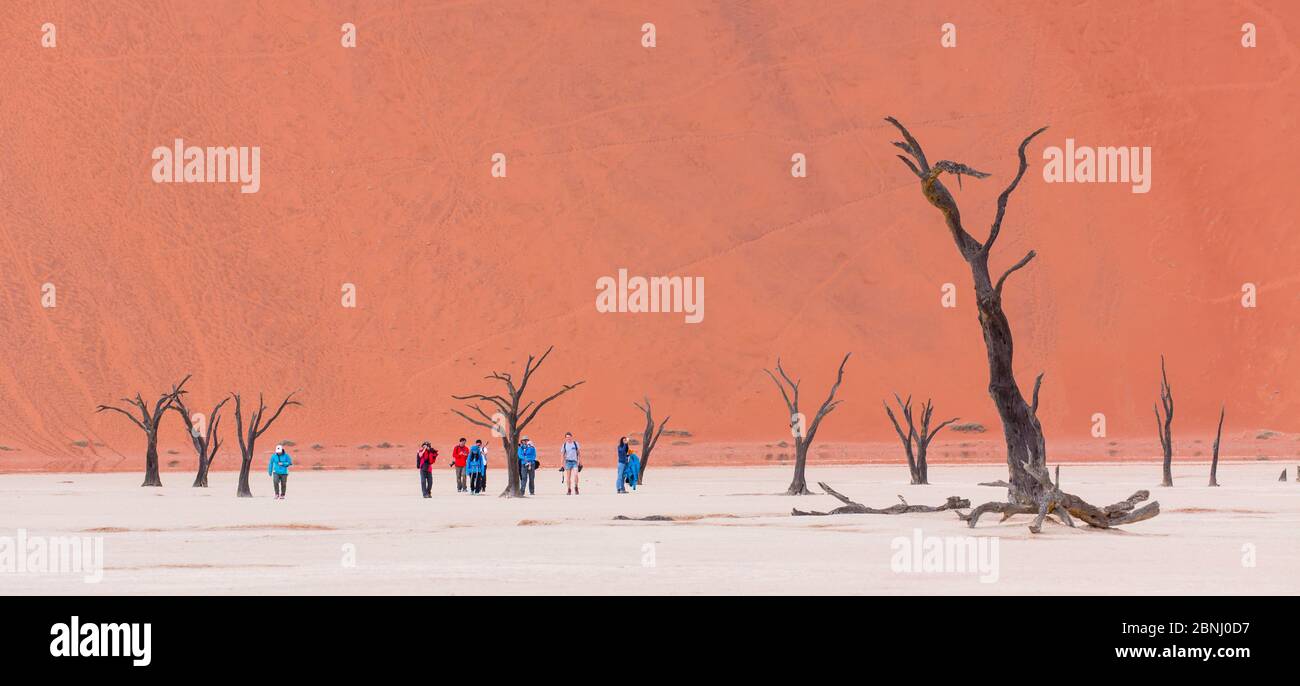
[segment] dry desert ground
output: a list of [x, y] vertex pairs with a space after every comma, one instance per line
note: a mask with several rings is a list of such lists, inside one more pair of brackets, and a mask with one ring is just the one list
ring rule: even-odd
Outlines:
[[[1114, 502], [1147, 487], [1162, 506], [1160, 517], [1118, 530], [1071, 529], [1050, 522], [1038, 536], [1028, 533], [1026, 516], [999, 523], [994, 515], [970, 531], [952, 513], [791, 517], [791, 508], [828, 510], [839, 504], [826, 494], [795, 498], [779, 495], [789, 481], [789, 467], [700, 467], [651, 469], [648, 483], [631, 495], [615, 495], [610, 469], [585, 469], [581, 496], [567, 497], [554, 470], [540, 473], [537, 498], [501, 500], [502, 472], [491, 474], [490, 496], [456, 495], [448, 470], [437, 471], [434, 499], [422, 499], [414, 470], [300, 471], [290, 478], [288, 500], [274, 501], [267, 477], [254, 471], [254, 499], [236, 499], [234, 472], [217, 472], [209, 489], [193, 489], [182, 474], [167, 474], [164, 488], [140, 489], [138, 473], [0, 475], [0, 537], [103, 536], [104, 570], [100, 583], [86, 583], [80, 574], [0, 572], [0, 592], [7, 594], [542, 594], [1291, 594], [1300, 589], [1300, 482], [1276, 480], [1283, 462], [1222, 463], [1219, 488], [1206, 488], [1206, 464], [1177, 465], [1174, 488], [1159, 488], [1156, 464], [1067, 464], [1061, 470], [1065, 488], [1097, 503]], [[962, 495], [976, 503], [999, 498], [1003, 490], [975, 484], [1005, 477], [1005, 467], [991, 465], [932, 468], [933, 486], [909, 486], [904, 466], [812, 466], [808, 475], [865, 504], [884, 508], [903, 496], [912, 504], [940, 504], [949, 495]], [[966, 571], [895, 571], [901, 539], [968, 536], [997, 541], [995, 579]], [[615, 521], [616, 516], [674, 516], [671, 522]]]

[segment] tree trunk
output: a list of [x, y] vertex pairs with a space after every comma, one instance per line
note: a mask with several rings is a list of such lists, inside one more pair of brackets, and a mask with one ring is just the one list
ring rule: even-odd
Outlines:
[[503, 449], [507, 453], [504, 457], [504, 465], [507, 475], [507, 482], [505, 490], [499, 495], [504, 498], [523, 497], [518, 452], [518, 436], [502, 438]]
[[148, 441], [147, 445], [145, 477], [141, 487], [161, 487], [162, 483], [160, 478], [159, 465], [159, 457], [157, 451], [157, 434], [154, 432], [148, 434]]
[[1217, 467], [1219, 456], [1220, 442], [1225, 410], [1221, 407], [1221, 413], [1213, 449], [1212, 461], [1210, 470], [1209, 483], [1210, 488], [1219, 486], [1217, 479]]
[[1172, 439], [1171, 426], [1174, 407], [1171, 388], [1168, 383], [1164, 357], [1161, 355], [1161, 383], [1160, 402], [1164, 410], [1164, 417], [1161, 416], [1160, 406], [1156, 406], [1157, 430], [1163, 453], [1162, 487], [1172, 487], [1173, 483], [1171, 467], [1172, 459]]
[[928, 485], [928, 469], [927, 456], [928, 446], [923, 445], [917, 450], [916, 465], [916, 469], [913, 476], [912, 485]]
[[807, 452], [809, 447], [808, 441], [801, 439], [796, 439], [796, 453], [794, 475], [791, 483], [787, 491], [786, 495], [810, 495], [811, 491], [807, 487], [805, 473]]
[[250, 486], [250, 474], [252, 459], [252, 455], [245, 455], [241, 461], [241, 465], [237, 489], [237, 497], [253, 497]]
[[1014, 376], [1013, 363], [1013, 342], [1009, 323], [1002, 309], [1001, 296], [990, 282], [986, 253], [970, 262], [974, 279], [979, 317], [985, 343], [989, 368], [989, 393], [994, 402], [1003, 426], [1007, 449], [1007, 462], [1009, 470], [1009, 500], [1019, 503], [1037, 503], [1043, 495], [1043, 485], [1027, 471], [1022, 463], [1027, 460], [1034, 464], [1046, 465], [1045, 442], [1040, 424], [1029, 404], [1025, 402]]
[[208, 487], [208, 480], [207, 476], [208, 466], [200, 457], [200, 463], [192, 487], [201, 487], [205, 488]]

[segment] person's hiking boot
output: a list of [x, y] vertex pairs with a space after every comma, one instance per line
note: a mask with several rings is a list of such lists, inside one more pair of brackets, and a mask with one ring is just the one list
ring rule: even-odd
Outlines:
[[575, 486], [574, 490], [574, 494], [577, 495], [581, 494], [580, 493], [579, 488]]

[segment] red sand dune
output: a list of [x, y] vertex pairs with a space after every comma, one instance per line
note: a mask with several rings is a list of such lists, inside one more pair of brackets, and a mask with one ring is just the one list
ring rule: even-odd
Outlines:
[[[1166, 354], [1176, 399], [1175, 438], [1211, 434], [1222, 402], [1232, 437], [1300, 429], [1300, 357], [1290, 353], [1300, 324], [1297, 214], [1300, 7], [1288, 2], [1085, 3], [987, 2], [652, 3], [562, 2], [544, 9], [531, 3], [18, 3], [0, 8], [0, 331], [0, 445], [0, 470], [32, 465], [55, 469], [138, 468], [141, 435], [121, 417], [93, 414], [95, 404], [139, 391], [151, 395], [191, 372], [191, 401], [205, 407], [230, 390], [276, 396], [301, 387], [301, 401], [268, 436], [332, 448], [448, 439], [471, 432], [450, 411], [452, 393], [486, 388], [481, 377], [555, 345], [536, 390], [583, 378], [587, 384], [551, 407], [529, 432], [548, 439], [571, 427], [594, 444], [641, 425], [632, 401], [646, 394], [696, 441], [761, 445], [787, 439], [781, 402], [761, 369], [779, 357], [805, 381], [805, 403], [821, 401], [840, 355], [852, 350], [840, 407], [818, 437], [839, 444], [891, 439], [879, 402], [893, 391], [935, 397], [939, 412], [997, 428], [966, 267], [909, 173], [895, 158], [885, 114], [900, 117], [935, 159], [956, 159], [994, 174], [956, 191], [970, 230], [982, 238], [1023, 136], [1046, 123], [992, 259], [998, 271], [1035, 248], [1040, 256], [1006, 286], [1022, 385], [1046, 371], [1041, 413], [1051, 455], [1081, 451], [1105, 458], [1116, 436], [1151, 455], [1159, 355]], [[691, 326], [678, 314], [601, 314], [594, 309], [595, 281], [622, 268], [641, 275], [678, 274], [706, 279], [706, 319]], [[154, 184], [150, 151], [178, 137], [193, 145], [261, 145], [261, 191], [243, 195], [231, 184]], [[1117, 184], [1045, 184], [1041, 151], [1070, 137], [1085, 145], [1152, 146], [1153, 187], [1144, 195]], [[174, 416], [163, 440], [187, 466], [193, 459]], [[1088, 438], [1094, 412], [1106, 413], [1111, 440]], [[358, 48], [340, 47], [341, 23], [358, 25]], [[958, 26], [958, 48], [940, 48], [941, 23]], [[1240, 307], [1242, 283], [1258, 284], [1259, 307]], [[1258, 25], [1258, 48], [1240, 47], [1242, 22]], [[958, 308], [938, 306], [944, 282], [958, 285]], [[808, 155], [808, 178], [790, 177], [792, 153]], [[342, 283], [357, 284], [358, 308], [340, 307]], [[508, 155], [508, 178], [490, 177], [491, 155]], [[57, 49], [40, 47], [42, 23], [57, 24]], [[656, 23], [657, 48], [642, 48], [640, 26]], [[44, 282], [56, 284], [57, 308], [40, 307]]]

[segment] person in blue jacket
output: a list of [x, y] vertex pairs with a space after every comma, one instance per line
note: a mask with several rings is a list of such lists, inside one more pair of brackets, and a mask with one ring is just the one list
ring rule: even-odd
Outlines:
[[528, 495], [535, 495], [535, 475], [537, 464], [537, 455], [536, 448], [528, 437], [524, 437], [518, 449], [518, 456], [520, 477], [519, 484], [519, 495], [523, 495], [526, 484]]
[[276, 499], [284, 499], [287, 488], [287, 479], [289, 470], [293, 463], [292, 458], [282, 445], [277, 445], [268, 462], [268, 474], [272, 476]]
[[469, 481], [470, 494], [481, 494], [485, 487], [485, 480], [487, 453], [481, 439], [476, 439], [475, 445], [470, 448], [469, 455], [467, 459], [465, 471]]
[[624, 477], [625, 482], [635, 491], [638, 485], [640, 466], [640, 458], [633, 452], [629, 452]]

